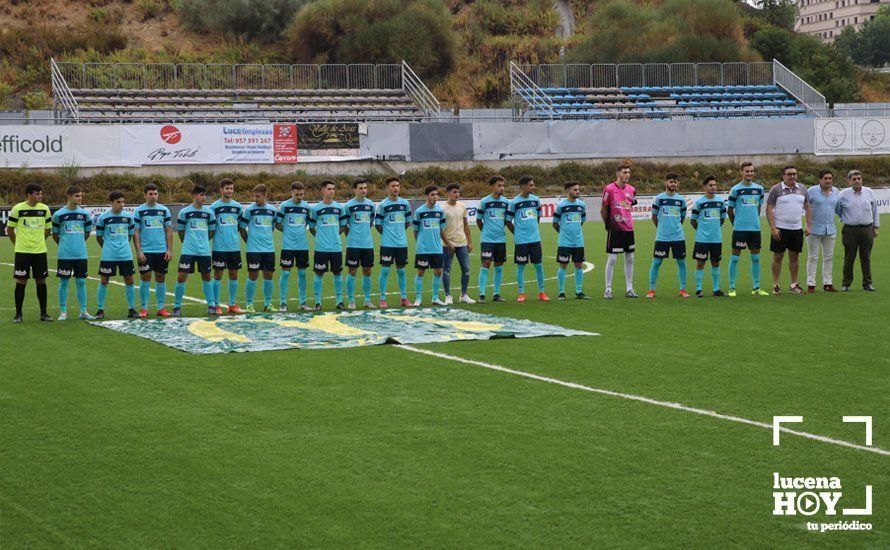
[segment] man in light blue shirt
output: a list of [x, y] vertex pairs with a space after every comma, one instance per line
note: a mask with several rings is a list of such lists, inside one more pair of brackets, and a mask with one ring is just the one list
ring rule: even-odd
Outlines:
[[476, 223], [480, 230], [481, 267], [479, 277], [479, 303], [484, 303], [486, 295], [491, 264], [494, 263], [493, 288], [492, 302], [506, 302], [500, 295], [503, 270], [503, 265], [506, 260], [506, 233], [505, 224], [509, 201], [503, 196], [505, 184], [505, 178], [499, 175], [491, 176], [488, 182], [492, 193], [480, 200], [477, 210]]
[[92, 229], [92, 223], [89, 213], [81, 207], [83, 194], [80, 188], [72, 186], [67, 189], [67, 204], [52, 215], [52, 235], [58, 246], [58, 264], [57, 269], [60, 315], [59, 320], [67, 320], [67, 306], [69, 286], [71, 277], [75, 278], [77, 300], [80, 307], [79, 319], [92, 320], [93, 318], [87, 311], [86, 279], [88, 275], [88, 255], [86, 243]]
[[723, 198], [716, 195], [717, 187], [716, 176], [709, 175], [704, 178], [703, 183], [705, 194], [694, 202], [691, 215], [691, 224], [695, 231], [693, 256], [697, 263], [695, 272], [696, 290], [696, 298], [703, 298], [702, 288], [705, 263], [709, 258], [711, 263], [712, 288], [714, 297], [722, 297], [726, 295], [719, 289], [720, 273], [720, 263], [722, 256], [722, 233], [721, 228], [727, 216], [727, 209]]
[[177, 231], [183, 246], [181, 252], [178, 268], [178, 278], [175, 290], [174, 317], [180, 317], [182, 302], [185, 292], [188, 275], [194, 272], [196, 267], [202, 279], [202, 287], [208, 307], [207, 312], [208, 316], [215, 316], [217, 312], [216, 305], [213, 301], [215, 296], [211, 275], [212, 266], [211, 259], [211, 243], [213, 239], [216, 223], [215, 216], [210, 208], [204, 205], [206, 190], [201, 186], [194, 186], [192, 192], [192, 203], [188, 206], [179, 211], [177, 218]]
[[581, 191], [580, 184], [574, 180], [563, 184], [568, 196], [557, 205], [553, 218], [553, 225], [558, 234], [557, 251], [557, 262], [559, 266], [557, 274], [558, 284], [558, 300], [565, 300], [565, 287], [566, 271], [570, 259], [574, 265], [575, 291], [576, 299], [590, 299], [587, 295], [583, 293], [583, 280], [584, 246], [583, 225], [586, 220], [586, 207], [580, 196]]
[[133, 284], [133, 276], [135, 272], [130, 242], [134, 234], [135, 228], [133, 216], [124, 210], [125, 202], [124, 194], [119, 191], [113, 191], [108, 195], [112, 207], [100, 216], [96, 223], [96, 234], [98, 243], [102, 249], [99, 268], [100, 282], [97, 293], [97, 319], [104, 319], [105, 315], [104, 308], [107, 295], [108, 285], [111, 277], [119, 274], [124, 278], [126, 300], [128, 307], [127, 318], [136, 318], [140, 315], [135, 309], [135, 290]]
[[871, 267], [871, 252], [874, 240], [879, 234], [880, 217], [877, 206], [878, 202], [873, 192], [869, 187], [863, 186], [863, 176], [859, 170], [850, 170], [847, 175], [847, 181], [850, 186], [841, 191], [838, 196], [836, 211], [843, 224], [842, 233], [842, 243], [844, 247], [844, 256], [842, 290], [849, 291], [853, 281], [853, 267], [858, 254], [860, 260], [862, 276], [862, 289], [871, 292], [876, 290], [872, 284]]
[[290, 274], [293, 267], [297, 267], [298, 276], [299, 306], [301, 310], [307, 311], [312, 309], [307, 303], [307, 276], [306, 272], [309, 266], [309, 254], [308, 227], [311, 208], [308, 202], [304, 201], [305, 187], [301, 181], [296, 181], [291, 184], [291, 199], [283, 202], [279, 205], [276, 221], [276, 228], [282, 232], [282, 246], [280, 260], [281, 273], [279, 277], [279, 293], [280, 299], [279, 312], [287, 312], [286, 306]]
[[149, 183], [144, 188], [145, 203], [136, 208], [134, 214], [135, 233], [133, 239], [141, 282], [139, 287], [141, 306], [140, 317], [148, 317], [147, 309], [150, 296], [151, 276], [154, 272], [158, 316], [164, 317], [169, 316], [165, 306], [166, 294], [166, 276], [168, 269], [168, 263], [172, 260], [173, 242], [171, 211], [165, 206], [158, 203], [159, 189], [155, 183]]
[[234, 181], [229, 178], [223, 178], [218, 183], [220, 198], [209, 207], [217, 220], [212, 249], [212, 259], [214, 271], [214, 279], [213, 283], [214, 299], [217, 309], [217, 314], [221, 314], [221, 282], [224, 272], [228, 269], [228, 314], [241, 314], [245, 312], [236, 305], [236, 298], [238, 287], [238, 272], [242, 267], [241, 244], [241, 238], [239, 234], [239, 224], [243, 209], [242, 205], [233, 199], [234, 193]]
[[377, 206], [375, 217], [375, 226], [381, 235], [380, 248], [380, 261], [381, 269], [379, 277], [380, 303], [380, 308], [387, 308], [387, 283], [392, 264], [396, 264], [397, 276], [402, 307], [410, 307], [411, 303], [407, 297], [407, 283], [405, 267], [408, 260], [407, 237], [406, 231], [412, 222], [412, 215], [409, 202], [399, 196], [400, 188], [400, 179], [396, 176], [389, 176], [385, 181], [388, 194]]
[[532, 176], [525, 175], [519, 178], [520, 193], [510, 201], [506, 215], [506, 226], [514, 235], [514, 261], [517, 265], [518, 302], [524, 302], [526, 298], [524, 287], [524, 269], [529, 262], [533, 264], [535, 269], [538, 289], [538, 298], [542, 301], [551, 301], [544, 291], [544, 275], [542, 261], [542, 250], [539, 229], [539, 224], [541, 205], [540, 199], [534, 194], [535, 184]]
[[661, 263], [671, 254], [678, 265], [678, 275], [680, 290], [679, 295], [684, 298], [690, 297], [685, 288], [687, 275], [686, 262], [686, 248], [685, 237], [682, 225], [685, 220], [686, 212], [686, 202], [684, 197], [676, 192], [679, 186], [679, 176], [673, 172], [665, 175], [665, 192], [658, 195], [653, 202], [651, 218], [657, 229], [654, 247], [653, 262], [650, 271], [649, 290], [646, 297], [651, 299], [655, 297], [655, 289]]
[[425, 187], [426, 202], [413, 213], [413, 220], [415, 240], [415, 299], [414, 306], [418, 307], [422, 304], [423, 278], [426, 269], [433, 269], [432, 294], [432, 305], [446, 305], [439, 297], [439, 293], [444, 259], [443, 246], [452, 248], [445, 235], [446, 219], [444, 210], [436, 203], [439, 196], [436, 184]]
[[833, 258], [836, 235], [835, 211], [839, 195], [839, 191], [833, 185], [833, 175], [830, 170], [824, 169], [819, 172], [819, 185], [814, 185], [807, 189], [808, 201], [811, 209], [812, 223], [811, 233], [806, 237], [807, 243], [807, 285], [808, 293], [814, 293], [816, 289], [816, 274], [820, 251], [822, 255], [822, 268], [823, 290], [827, 292], [837, 292], [832, 283]]
[[254, 201], [243, 210], [239, 223], [239, 231], [246, 244], [246, 252], [248, 268], [248, 280], [245, 286], [246, 305], [245, 312], [250, 313], [255, 313], [254, 301], [259, 271], [263, 273], [264, 312], [272, 312], [271, 303], [274, 285], [273, 276], [275, 268], [274, 229], [278, 211], [267, 199], [267, 187], [263, 184], [258, 184], [252, 190]]
[[362, 282], [362, 288], [364, 295], [364, 309], [370, 309], [375, 307], [371, 301], [371, 271], [374, 264], [374, 254], [372, 232], [372, 227], [375, 222], [375, 204], [367, 198], [369, 181], [365, 178], [357, 178], [352, 184], [355, 194], [354, 198], [348, 201], [345, 206], [347, 217], [347, 227], [346, 262], [348, 273], [346, 279], [346, 289], [349, 302], [348, 309], [355, 309], [356, 305], [355, 301], [356, 273], [360, 265], [363, 273]]
[[334, 200], [336, 185], [333, 181], [327, 180], [321, 183], [322, 201], [313, 206], [310, 213], [309, 228], [315, 239], [315, 250], [313, 259], [315, 308], [319, 312], [322, 308], [323, 275], [330, 269], [334, 280], [334, 287], [337, 301], [336, 309], [341, 310], [345, 309], [342, 290], [342, 268], [343, 260], [341, 234], [346, 231], [347, 219], [345, 207]]
[[760, 253], [762, 241], [761, 236], [760, 213], [765, 197], [764, 188], [754, 181], [755, 173], [755, 168], [752, 162], [747, 161], [742, 163], [740, 168], [742, 180], [731, 188], [727, 202], [727, 212], [729, 220], [733, 224], [732, 241], [731, 245], [732, 251], [729, 269], [729, 284], [728, 297], [736, 297], [736, 282], [741, 251], [745, 249], [749, 250], [751, 261], [751, 273], [753, 285], [752, 295], [759, 296], [769, 296], [768, 292], [760, 288]]

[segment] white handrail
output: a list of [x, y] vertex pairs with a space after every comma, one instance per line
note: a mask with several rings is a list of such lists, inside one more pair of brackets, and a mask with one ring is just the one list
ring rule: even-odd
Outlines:
[[554, 105], [553, 99], [546, 94], [512, 61], [510, 63], [510, 78], [511, 92], [520, 97], [531, 107], [537, 111], [542, 111], [551, 118], [558, 118]]
[[773, 59], [773, 79], [775, 85], [780, 86], [804, 105], [810, 112], [815, 113], [824, 112], [827, 107], [826, 98], [820, 93], [789, 69], [777, 60]]
[[54, 59], [51, 58], [51, 82], [54, 99], [57, 99], [62, 106], [64, 110], [73, 115], [75, 121], [79, 120], [79, 110], [77, 102], [70, 89], [64, 77], [58, 67]]
[[441, 116], [441, 106], [437, 99], [423, 82], [407, 63], [403, 59], [402, 64], [402, 77], [403, 90], [411, 96], [430, 118], [439, 119]]

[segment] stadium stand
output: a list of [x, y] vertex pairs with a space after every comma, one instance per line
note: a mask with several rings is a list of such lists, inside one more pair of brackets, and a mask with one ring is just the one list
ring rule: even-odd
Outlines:
[[439, 117], [439, 102], [406, 63], [381, 65], [236, 65], [100, 63], [53, 62], [52, 74], [54, 108], [57, 120], [85, 123], [212, 122], [266, 121], [327, 122], [413, 121]]
[[[703, 63], [697, 64], [561, 65], [519, 66], [511, 63], [511, 87], [514, 98], [527, 119], [664, 118], [693, 117], [727, 118], [732, 117], [793, 117], [810, 116], [811, 108], [779, 83], [773, 63]], [[788, 87], [792, 89], [808, 87], [795, 75]], [[824, 107], [824, 99], [814, 98], [813, 103]]]

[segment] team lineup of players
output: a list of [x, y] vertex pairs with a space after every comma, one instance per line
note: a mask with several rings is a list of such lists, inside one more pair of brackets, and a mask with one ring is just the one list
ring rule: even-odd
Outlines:
[[[379, 307], [386, 308], [390, 271], [395, 265], [401, 306], [421, 306], [425, 271], [432, 270], [432, 305], [451, 304], [450, 288], [445, 302], [439, 298], [445, 255], [454, 253], [454, 244], [448, 241], [446, 213], [438, 202], [439, 188], [433, 184], [425, 188], [425, 203], [412, 212], [408, 201], [400, 196], [400, 178], [393, 176], [385, 180], [387, 196], [377, 204], [368, 198], [368, 179], [358, 178], [352, 184], [356, 196], [344, 204], [335, 201], [335, 182], [321, 182], [321, 201], [310, 205], [305, 199], [306, 187], [300, 182], [291, 183], [291, 197], [276, 207], [268, 202], [266, 185], [258, 185], [251, 190], [254, 202], [246, 207], [234, 200], [235, 184], [230, 178], [219, 181], [219, 200], [205, 206], [206, 190], [198, 185], [192, 191], [192, 204], [180, 210], [175, 223], [168, 208], [158, 203], [158, 187], [150, 183], [144, 190], [146, 201], [131, 214], [124, 210], [125, 196], [117, 190], [109, 195], [111, 206], [94, 224], [81, 205], [82, 191], [74, 186], [67, 190], [68, 204], [53, 214], [42, 202], [42, 188], [32, 183], [26, 190], [28, 200], [13, 207], [6, 230], [15, 244], [16, 322], [21, 322], [25, 283], [32, 274], [36, 281], [42, 320], [47, 320], [45, 280], [48, 274], [45, 239], [50, 233], [58, 244], [58, 263], [60, 320], [67, 318], [69, 280], [75, 278], [81, 319], [103, 318], [109, 280], [117, 275], [123, 277], [129, 318], [146, 317], [154, 278], [158, 317], [180, 316], [188, 275], [199, 272], [209, 316], [222, 314], [222, 281], [227, 271], [227, 313], [253, 313], [260, 273], [262, 277], [263, 311], [271, 312], [276, 264], [274, 230], [282, 233], [279, 261], [278, 311], [287, 311], [291, 271], [297, 269], [300, 310], [322, 310], [323, 276], [332, 272], [338, 310], [356, 307], [356, 276], [361, 267], [364, 308], [373, 308], [371, 270], [375, 261], [372, 230], [380, 232]], [[525, 301], [525, 268], [530, 262], [534, 268], [539, 300], [550, 301], [545, 291], [540, 230], [541, 203], [531, 175], [519, 178], [520, 193], [509, 201], [504, 195], [506, 179], [497, 175], [489, 178], [490, 194], [479, 201], [476, 218], [480, 233], [479, 302], [485, 302], [491, 278], [491, 301], [500, 302], [508, 230], [513, 236], [519, 302]], [[695, 230], [696, 294], [701, 298], [705, 264], [710, 260], [714, 296], [724, 296], [719, 287], [723, 223], [728, 217], [733, 224], [733, 255], [729, 273], [729, 296], [734, 296], [739, 253], [749, 248], [754, 295], [767, 295], [759, 286], [760, 214], [765, 189], [754, 181], [754, 166], [742, 164], [742, 181], [732, 188], [727, 199], [717, 196], [717, 178], [708, 175], [703, 182], [704, 195], [691, 207], [691, 224]], [[612, 279], [619, 255], [624, 254], [626, 297], [637, 298], [633, 286], [634, 240], [633, 207], [637, 203], [628, 165], [620, 165], [615, 180], [604, 189], [600, 214], [607, 230], [604, 298], [612, 298]], [[568, 265], [573, 264], [576, 299], [588, 299], [583, 290], [585, 251], [582, 227], [588, 217], [578, 182], [565, 182], [566, 197], [556, 206], [552, 225], [558, 233], [556, 261], [559, 299], [564, 299]], [[678, 176], [667, 174], [664, 192], [655, 198], [651, 211], [657, 230], [648, 296], [653, 297], [660, 266], [669, 253], [678, 261], [681, 296], [686, 297], [685, 199], [678, 194]], [[88, 273], [86, 241], [94, 230], [101, 251], [96, 316], [88, 314], [85, 281]], [[168, 264], [172, 259], [174, 225], [182, 243], [172, 314], [166, 306]], [[407, 300], [408, 232], [413, 229], [415, 240], [415, 301]], [[246, 245], [245, 309], [238, 307], [239, 272], [242, 268], [242, 240]], [[314, 307], [308, 302], [309, 234], [313, 236]], [[140, 311], [136, 311], [134, 252], [140, 278]], [[346, 306], [344, 302], [342, 235], [346, 235]], [[452, 205], [461, 192], [459, 184], [448, 185]], [[465, 293], [466, 284], [463, 280], [463, 302], [474, 303]], [[468, 227], [466, 247], [472, 249]]]

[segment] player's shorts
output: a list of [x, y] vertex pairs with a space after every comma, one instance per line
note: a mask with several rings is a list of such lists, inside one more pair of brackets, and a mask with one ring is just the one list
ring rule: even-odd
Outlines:
[[761, 248], [761, 233], [758, 231], [733, 231], [732, 236], [732, 248], [739, 250], [749, 249], [760, 250]]
[[669, 255], [676, 259], [684, 259], [686, 256], [686, 241], [655, 241], [654, 248], [653, 257], [667, 259]]
[[635, 251], [635, 236], [633, 231], [609, 230], [607, 234], [606, 247], [606, 252], [612, 254], [631, 252]]
[[280, 257], [280, 266], [283, 268], [289, 268], [296, 267], [299, 269], [307, 269], [309, 266], [309, 249], [304, 250], [282, 250]]
[[316, 273], [324, 273], [329, 270], [335, 275], [339, 275], [342, 270], [343, 256], [342, 252], [329, 252], [315, 251], [313, 261], [313, 268]]
[[216, 269], [241, 270], [242, 266], [242, 257], [240, 251], [212, 251], [212, 260], [213, 268]]
[[693, 254], [694, 259], [704, 261], [709, 260], [713, 262], [719, 262], [722, 257], [722, 243], [707, 243], [695, 242]]
[[394, 262], [397, 267], [405, 266], [408, 261], [408, 251], [407, 247], [386, 247], [380, 246], [380, 266], [391, 266]]
[[100, 261], [99, 271], [99, 275], [102, 276], [110, 277], [118, 275], [125, 276], [132, 276], [135, 272], [134, 264], [132, 260], [118, 261], [104, 261]]
[[249, 272], [264, 271], [275, 271], [275, 252], [247, 252], [246, 255]]
[[415, 254], [415, 261], [414, 265], [415, 269], [440, 269], [443, 267], [444, 259], [444, 254], [442, 253], [432, 254]]
[[779, 230], [780, 235], [779, 239], [771, 238], [770, 247], [770, 251], [776, 253], [784, 253], [786, 250], [798, 253], [802, 252], [803, 247], [804, 235], [803, 229], [780, 229]]
[[557, 250], [557, 263], [566, 264], [570, 262], [575, 263], [581, 263], [585, 261], [585, 251], [584, 247], [566, 247], [560, 246]]
[[525, 264], [529, 263], [536, 264], [541, 263], [542, 259], [542, 249], [540, 241], [534, 243], [516, 244], [514, 248], [514, 264]]
[[346, 252], [346, 265], [350, 268], [356, 268], [360, 266], [363, 268], [371, 268], [374, 264], [374, 250], [370, 248], [353, 248], [347, 247]]
[[78, 279], [82, 279], [88, 276], [88, 259], [59, 259], [57, 267], [57, 277], [65, 279], [73, 277]]
[[13, 278], [27, 280], [32, 276], [36, 279], [44, 279], [48, 277], [48, 262], [46, 253], [19, 253], [15, 252]]
[[178, 273], [194, 273], [196, 265], [199, 274], [204, 274], [210, 273], [212, 267], [211, 256], [181, 255], [178, 266]]
[[492, 261], [496, 263], [504, 263], [507, 257], [506, 250], [506, 243], [489, 243], [483, 242], [481, 245], [481, 259]]
[[164, 259], [166, 253], [143, 253], [146, 259], [145, 263], [138, 261], [138, 270], [140, 274], [152, 272], [163, 274], [168, 273], [168, 261]]

